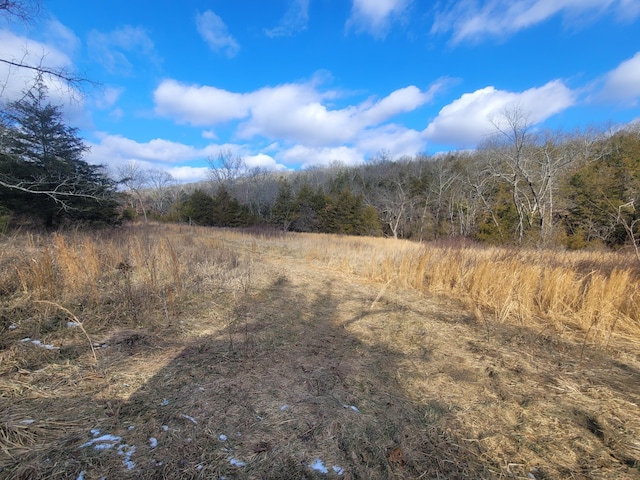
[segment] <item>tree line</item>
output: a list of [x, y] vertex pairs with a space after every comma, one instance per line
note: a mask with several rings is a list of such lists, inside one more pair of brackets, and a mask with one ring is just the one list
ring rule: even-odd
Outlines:
[[421, 155], [392, 159], [383, 152], [363, 165], [349, 166], [333, 163], [327, 167], [277, 173], [248, 168], [242, 158], [225, 151], [209, 161], [209, 181], [180, 186], [165, 170], [145, 170], [133, 162], [110, 172], [83, 159], [87, 148], [75, 129], [65, 124], [60, 108], [49, 104], [45, 84], [39, 81], [21, 100], [5, 105], [0, 114], [0, 228], [10, 220], [53, 229], [67, 224], [109, 225], [137, 217], [223, 227], [270, 226], [286, 231], [336, 233], [354, 235], [379, 235], [425, 241], [448, 237], [462, 237], [485, 243], [568, 247], [574, 249], [599, 246], [615, 248], [630, 244], [638, 251], [640, 235], [640, 125], [634, 124], [616, 129], [568, 132], [534, 129], [520, 109], [507, 110], [496, 124], [496, 135], [474, 150], [429, 156]]

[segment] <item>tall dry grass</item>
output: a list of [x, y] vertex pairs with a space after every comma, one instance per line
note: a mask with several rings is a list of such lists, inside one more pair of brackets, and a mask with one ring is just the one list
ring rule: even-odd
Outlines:
[[0, 317], [3, 321], [0, 330], [16, 324], [29, 323], [32, 335], [42, 335], [63, 327], [76, 316], [94, 332], [116, 325], [128, 327], [167, 323], [178, 317], [182, 309], [196, 303], [201, 293], [211, 294], [238, 280], [239, 253], [225, 246], [218, 233], [205, 229], [176, 226], [149, 225], [144, 227], [132, 227], [91, 233], [75, 232], [46, 235], [21, 234], [11, 237], [0, 238]]
[[590, 340], [605, 343], [615, 334], [637, 336], [640, 332], [640, 272], [631, 255], [609, 252], [574, 252], [484, 247], [473, 245], [420, 244], [394, 239], [345, 237], [333, 235], [289, 234], [285, 236], [174, 225], [131, 227], [109, 232], [57, 234], [49, 236], [25, 235], [2, 239], [4, 248], [0, 260], [0, 295], [57, 302], [73, 311], [86, 308], [107, 312], [111, 321], [138, 323], [144, 321], [145, 312], [154, 312], [168, 318], [177, 307], [177, 299], [193, 298], [231, 282], [247, 283], [245, 276], [228, 274], [239, 265], [239, 255], [252, 256], [257, 249], [283, 256], [293, 256], [394, 288], [408, 288], [461, 300], [483, 321], [509, 322], [538, 328], [577, 332]]
[[296, 240], [308, 259], [315, 259], [329, 266], [379, 282], [402, 288], [409, 288], [459, 299], [468, 304], [483, 319], [545, 328], [550, 327], [557, 331], [570, 329], [598, 342], [608, 342], [613, 334], [640, 335], [640, 272], [632, 255], [612, 252], [577, 252], [487, 247], [472, 245], [418, 244], [400, 240], [369, 238], [356, 239], [336, 236], [301, 236]]

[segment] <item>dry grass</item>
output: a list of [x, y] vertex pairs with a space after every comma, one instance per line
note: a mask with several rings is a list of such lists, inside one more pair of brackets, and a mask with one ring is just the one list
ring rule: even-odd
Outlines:
[[[0, 478], [523, 478], [640, 478], [640, 359], [638, 355], [638, 272], [627, 258], [616, 254], [548, 252], [416, 244], [399, 241], [319, 235], [267, 235], [180, 226], [147, 226], [94, 234], [4, 237], [0, 251]], [[326, 474], [312, 468], [318, 459], [329, 470]]]

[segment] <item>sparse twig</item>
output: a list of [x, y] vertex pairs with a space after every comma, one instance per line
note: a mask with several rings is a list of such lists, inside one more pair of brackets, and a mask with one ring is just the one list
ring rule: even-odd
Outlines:
[[35, 300], [36, 303], [41, 303], [51, 305], [55, 307], [68, 314], [79, 327], [86, 337], [89, 343], [93, 356], [95, 362], [97, 363], [97, 358], [94, 347], [93, 348], [93, 343], [91, 339], [85, 329], [82, 323], [71, 311], [66, 308], [55, 302], [50, 301], [46, 300]]

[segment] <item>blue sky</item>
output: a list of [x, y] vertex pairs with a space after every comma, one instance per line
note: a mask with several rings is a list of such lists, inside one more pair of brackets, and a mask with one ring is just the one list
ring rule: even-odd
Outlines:
[[[114, 169], [133, 160], [144, 168], [165, 169], [182, 182], [206, 178], [207, 160], [225, 150], [243, 157], [248, 166], [275, 170], [296, 169], [332, 163], [358, 164], [383, 152], [392, 157], [475, 147], [495, 131], [492, 121], [507, 109], [519, 106], [536, 128], [572, 130], [640, 120], [640, 0], [263, 0], [105, 1], [45, 0], [38, 21], [30, 25], [0, 22], [0, 56], [76, 71], [100, 84], [68, 99], [70, 91], [48, 79], [52, 101], [65, 103], [65, 111], [91, 148], [88, 160]], [[15, 98], [29, 79], [27, 73], [0, 67], [3, 100]]]

